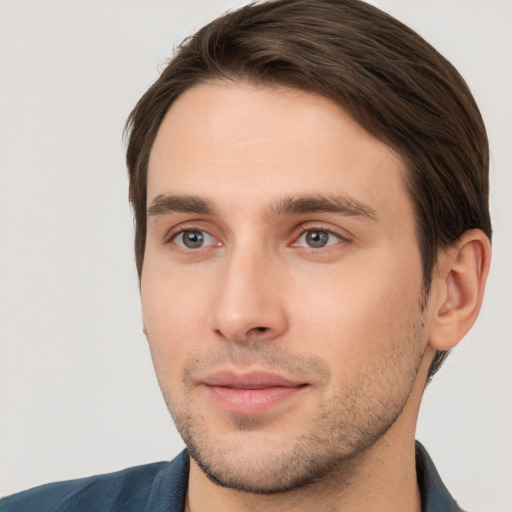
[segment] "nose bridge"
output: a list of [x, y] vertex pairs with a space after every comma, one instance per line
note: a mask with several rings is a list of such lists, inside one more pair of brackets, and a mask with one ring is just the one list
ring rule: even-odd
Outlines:
[[281, 302], [277, 285], [279, 269], [276, 255], [272, 254], [270, 250], [265, 249], [264, 244], [256, 244], [248, 240], [235, 244], [226, 258], [219, 279], [219, 286], [213, 307], [212, 327], [219, 334], [228, 340], [243, 343], [255, 338], [262, 339], [270, 339], [279, 336], [286, 328], [286, 314], [284, 306]]

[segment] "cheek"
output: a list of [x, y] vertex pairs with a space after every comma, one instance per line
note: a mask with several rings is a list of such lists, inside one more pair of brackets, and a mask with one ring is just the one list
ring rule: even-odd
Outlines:
[[426, 343], [421, 333], [422, 318], [419, 309], [419, 293], [415, 288], [405, 289], [400, 286], [391, 289], [387, 286], [374, 287], [370, 290], [348, 286], [348, 292], [338, 289], [329, 295], [329, 301], [325, 296], [313, 296], [308, 308], [304, 303], [302, 314], [309, 319], [302, 324], [305, 344], [304, 350], [313, 354], [328, 365], [331, 381], [326, 397], [327, 409], [338, 410], [340, 406], [357, 409], [357, 404], [365, 403], [367, 411], [379, 411], [383, 405], [392, 409], [406, 396], [415, 377], [418, 365]]
[[202, 308], [201, 304], [204, 300], [204, 295], [196, 286], [187, 286], [188, 282], [182, 282], [178, 279], [173, 279], [168, 276], [151, 274], [149, 271], [141, 280], [141, 296], [144, 327], [157, 373], [163, 372], [165, 367], [169, 370], [183, 366], [183, 362], [192, 356], [196, 340], [204, 339], [204, 327], [207, 321], [205, 313], [206, 308]]
[[411, 263], [392, 264], [381, 258], [380, 265], [372, 264], [351, 265], [349, 271], [332, 272], [300, 287], [296, 294], [303, 299], [296, 302], [295, 319], [302, 319], [299, 326], [304, 335], [304, 339], [314, 340], [310, 348], [328, 361], [339, 360], [353, 365], [365, 358], [382, 357], [382, 352], [394, 344], [410, 326], [412, 320], [418, 312], [422, 286], [421, 270], [418, 264], [411, 268]]

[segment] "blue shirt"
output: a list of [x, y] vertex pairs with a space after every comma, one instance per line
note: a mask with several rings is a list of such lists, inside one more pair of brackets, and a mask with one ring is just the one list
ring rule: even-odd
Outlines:
[[[188, 481], [189, 467], [189, 456], [185, 449], [172, 462], [161, 462], [128, 468], [119, 472], [39, 486], [10, 496], [0, 500], [0, 512], [183, 512]], [[461, 511], [445, 487], [432, 461], [423, 446], [416, 442], [416, 465], [418, 482], [422, 498], [422, 512], [457, 512]]]

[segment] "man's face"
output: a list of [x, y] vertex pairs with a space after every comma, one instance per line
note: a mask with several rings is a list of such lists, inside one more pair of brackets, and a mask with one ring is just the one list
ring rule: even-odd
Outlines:
[[169, 409], [194, 459], [213, 480], [230, 487], [258, 492], [274, 492], [299, 486], [342, 466], [376, 442], [398, 418], [409, 397], [426, 347], [428, 323], [422, 308], [422, 274], [412, 206], [404, 188], [402, 160], [387, 146], [366, 132], [329, 100], [289, 89], [258, 87], [248, 84], [203, 84], [185, 92], [170, 108], [159, 131], [150, 157], [148, 180], [148, 230], [141, 284], [144, 323], [159, 382]]

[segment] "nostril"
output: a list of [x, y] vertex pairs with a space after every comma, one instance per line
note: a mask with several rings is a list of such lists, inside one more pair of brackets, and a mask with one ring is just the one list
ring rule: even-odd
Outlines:
[[247, 341], [252, 340], [260, 339], [263, 334], [264, 334], [271, 330], [267, 327], [263, 327], [259, 326], [261, 327], [255, 327], [248, 330], [245, 335]]

